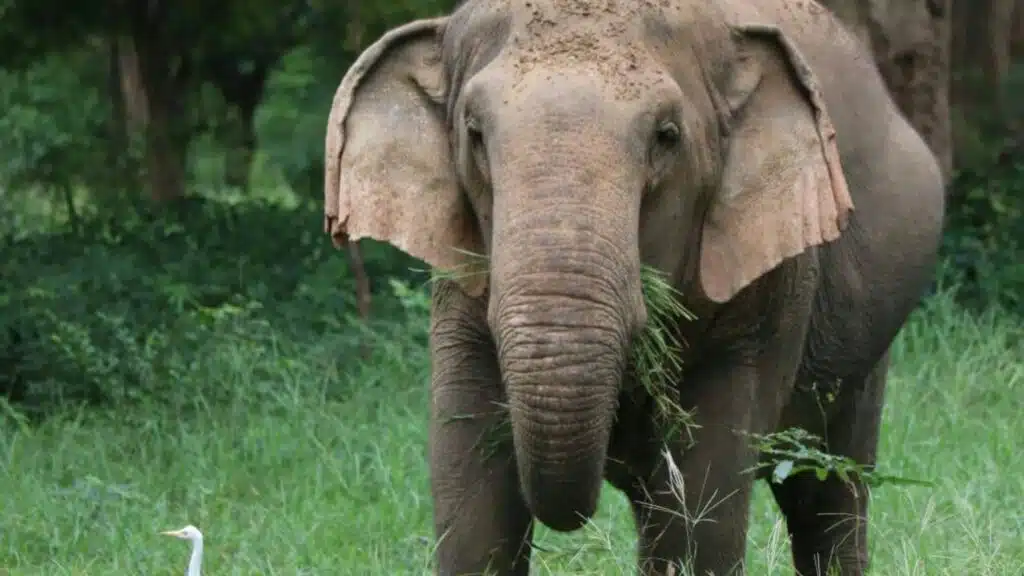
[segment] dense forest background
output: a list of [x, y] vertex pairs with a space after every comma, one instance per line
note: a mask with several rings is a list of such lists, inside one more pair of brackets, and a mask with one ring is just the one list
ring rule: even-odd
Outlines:
[[[135, 372], [160, 345], [151, 340], [200, 313], [256, 303], [280, 308], [283, 302], [307, 297], [313, 317], [294, 320], [324, 330], [340, 330], [350, 312], [369, 315], [370, 294], [380, 294], [376, 318], [387, 318], [393, 278], [415, 280], [415, 264], [393, 250], [367, 242], [345, 257], [334, 251], [319, 230], [325, 120], [336, 84], [362, 48], [394, 24], [450, 10], [450, 0], [401, 0], [368, 4], [349, 0], [188, 2], [112, 0], [72, 8], [49, 0], [6, 0], [0, 16], [0, 231], [3, 235], [3, 291], [0, 295], [0, 394], [33, 407], [74, 398], [101, 401], [164, 386]], [[981, 307], [995, 303], [1020, 312], [1024, 304], [1024, 0], [832, 0], [827, 2], [870, 46], [896, 100], [934, 150], [948, 176], [950, 201], [944, 267], [936, 282], [956, 286], [964, 304]], [[175, 339], [173, 354], [187, 354]]]
[[[0, 494], [0, 574], [179, 573], [186, 554], [173, 544], [158, 552], [154, 531], [194, 522], [207, 532], [211, 572], [223, 574], [426, 574], [433, 536], [426, 466], [428, 277], [421, 263], [374, 241], [338, 252], [322, 231], [323, 144], [326, 119], [336, 86], [358, 53], [392, 25], [449, 11], [453, 0], [95, 0], [73, 3], [44, 0], [0, 0]], [[896, 100], [936, 153], [948, 179], [948, 213], [941, 265], [931, 291], [893, 348], [893, 370], [880, 450], [883, 469], [936, 482], [933, 490], [873, 492], [872, 544], [880, 574], [1011, 574], [1024, 564], [1019, 505], [1024, 469], [1012, 439], [1023, 436], [1024, 327], [1024, 0], [826, 0], [869, 46]], [[537, 531], [542, 574], [627, 572], [634, 555], [628, 507], [611, 493], [612, 515], [577, 536]], [[767, 488], [757, 489], [750, 540], [751, 573], [775, 574], [789, 559]]]
[[[303, 293], [309, 282], [317, 282], [318, 325], [330, 315], [369, 314], [369, 292], [392, 295], [389, 278], [410, 278], [410, 261], [385, 247], [371, 245], [341, 258], [319, 232], [325, 118], [338, 81], [359, 51], [391, 25], [450, 9], [451, 0], [401, 0], [368, 4], [349, 0], [188, 2], [112, 0], [73, 8], [42, 0], [7, 0], [0, 16], [0, 231], [3, 235], [3, 291], [0, 295], [0, 393], [33, 404], [72, 397], [105, 398], [147, 386], [126, 364], [141, 362], [138, 338], [181, 323], [188, 315], [242, 302], [276, 306]], [[896, 100], [930, 144], [948, 174], [950, 202], [942, 282], [958, 284], [964, 303], [983, 306], [995, 302], [1020, 310], [1024, 305], [1024, 7], [1022, 0], [833, 0], [826, 2], [868, 42]]]

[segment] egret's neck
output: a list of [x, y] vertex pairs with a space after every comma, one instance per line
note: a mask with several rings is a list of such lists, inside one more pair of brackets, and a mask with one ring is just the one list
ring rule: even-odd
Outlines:
[[186, 576], [201, 576], [200, 568], [203, 554], [203, 540], [200, 538], [192, 541], [193, 546], [191, 555], [186, 574]]

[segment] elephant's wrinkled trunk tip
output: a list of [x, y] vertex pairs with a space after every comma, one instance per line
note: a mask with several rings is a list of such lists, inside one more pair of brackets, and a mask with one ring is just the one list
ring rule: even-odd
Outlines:
[[545, 345], [535, 344], [543, 337], [531, 331], [517, 333], [535, 343], [505, 348], [504, 365], [515, 451], [522, 493], [531, 512], [540, 522], [557, 531], [573, 531], [584, 525], [595, 513], [602, 485], [607, 448], [617, 406], [623, 362], [619, 341], [623, 330], [600, 330], [604, 337], [585, 344], [564, 339]]
[[603, 474], [603, 456], [591, 460], [593, 469], [576, 476], [563, 477], [559, 475], [546, 476], [543, 472], [532, 470], [528, 472], [529, 476], [524, 481], [524, 486], [528, 486], [524, 495], [531, 513], [542, 523], [553, 530], [563, 532], [575, 531], [585, 525], [596, 512]]
[[632, 253], [593, 228], [603, 214], [576, 207], [573, 211], [550, 210], [537, 227], [503, 228], [498, 245], [532, 247], [506, 263], [504, 251], [495, 251], [489, 319], [508, 400], [514, 448], [522, 494], [534, 518], [552, 529], [568, 532], [582, 527], [595, 513], [602, 485], [607, 451], [637, 312], [632, 299], [641, 287], [629, 274], [633, 267]]

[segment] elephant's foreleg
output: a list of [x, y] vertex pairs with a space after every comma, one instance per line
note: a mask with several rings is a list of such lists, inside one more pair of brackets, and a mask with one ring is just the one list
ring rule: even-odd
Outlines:
[[[717, 366], [692, 375], [687, 374], [683, 406], [697, 406], [695, 421], [701, 427], [693, 432], [694, 445], [684, 448], [682, 440], [671, 450], [673, 463], [662, 457], [649, 477], [630, 492], [639, 536], [639, 560], [642, 573], [646, 575], [681, 574], [685, 573], [726, 575], [743, 573], [749, 503], [754, 477], [744, 471], [756, 461], [747, 439], [736, 431], [748, 429], [754, 405], [755, 370], [742, 366]], [[669, 568], [669, 561], [677, 563], [675, 569]]]
[[[790, 477], [782, 485], [772, 484], [772, 491], [786, 519], [791, 541], [795, 568], [799, 576], [816, 576], [820, 574], [839, 574], [843, 576], [861, 576], [868, 568], [867, 528], [868, 488], [857, 475], [851, 475], [851, 483], [844, 482], [833, 474], [821, 482], [810, 472]], [[886, 354], [859, 386], [856, 381], [845, 382], [833, 401], [816, 412], [805, 410], [807, 414], [825, 414], [828, 419], [823, 421], [820, 415], [809, 429], [825, 440], [827, 450], [834, 454], [848, 457], [869, 469], [874, 467], [888, 362]], [[805, 403], [816, 403], [811, 399], [805, 399]], [[804, 395], [814, 392], [799, 392]]]
[[480, 574], [507, 576], [528, 574], [532, 519], [520, 495], [510, 433], [496, 358], [483, 322], [484, 303], [472, 300], [450, 284], [441, 284], [435, 293], [431, 344], [433, 365], [430, 429], [430, 464], [434, 511], [438, 574], [445, 576]]

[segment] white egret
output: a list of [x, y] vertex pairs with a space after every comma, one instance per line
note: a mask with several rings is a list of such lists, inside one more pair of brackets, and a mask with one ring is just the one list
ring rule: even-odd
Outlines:
[[199, 529], [192, 525], [188, 525], [178, 530], [161, 532], [161, 534], [172, 536], [182, 539], [188, 540], [192, 542], [192, 548], [190, 560], [186, 572], [186, 576], [201, 576], [200, 569], [203, 551], [203, 536]]

